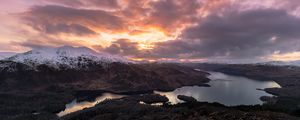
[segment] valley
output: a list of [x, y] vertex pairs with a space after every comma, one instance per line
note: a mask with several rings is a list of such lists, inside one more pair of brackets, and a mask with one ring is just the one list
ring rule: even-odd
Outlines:
[[[218, 117], [210, 114], [217, 114], [232, 115], [238, 118], [245, 118], [244, 114], [251, 114], [254, 116], [273, 120], [276, 115], [283, 117], [277, 120], [284, 120], [286, 117], [292, 120], [299, 116], [299, 83], [298, 78], [300, 78], [299, 71], [299, 67], [287, 66], [282, 66], [233, 64], [214, 64], [192, 63], [138, 63], [129, 61], [124, 58], [107, 57], [96, 53], [90, 50], [74, 55], [69, 55], [68, 50], [73, 48], [62, 47], [64, 48], [52, 49], [47, 54], [42, 51], [33, 51], [11, 57], [0, 61], [0, 117], [6, 120], [52, 120], [67, 119], [82, 120], [96, 118], [107, 114], [97, 111], [104, 109], [111, 109], [110, 116], [122, 112], [116, 109], [130, 109], [146, 110], [148, 115], [151, 113], [162, 114], [155, 117], [161, 118], [164, 112], [184, 109], [178, 113], [176, 112], [166, 116], [166, 119], [180, 119], [187, 111], [187, 117], [193, 117], [193, 114], [204, 116], [200, 119], [219, 119]], [[270, 86], [265, 88], [255, 87], [249, 88], [255, 92], [266, 92], [276, 96], [270, 97], [266, 94], [258, 94], [258, 97], [251, 97], [246, 99], [254, 99], [249, 102], [259, 101], [251, 104], [240, 104], [234, 103], [233, 106], [225, 106], [218, 103], [212, 103], [207, 100], [199, 100], [202, 102], [171, 104], [167, 102], [177, 97], [177, 95], [164, 99], [163, 106], [149, 106], [148, 104], [159, 102], [161, 98], [157, 96], [155, 91], [170, 92], [181, 87], [194, 86], [199, 87], [198, 95], [203, 91], [200, 88], [206, 88], [212, 91], [214, 86], [219, 85], [220, 91], [225, 84], [214, 83], [215, 80], [233, 80], [243, 84], [252, 85], [247, 80], [243, 82], [242, 77], [233, 77], [227, 76], [226, 78], [210, 77], [214, 72], [206, 72], [202, 70], [221, 72], [230, 75], [242, 76], [260, 81], [254, 84], [260, 85], [264, 82], [272, 80], [279, 84], [281, 88]], [[84, 109], [59, 117], [58, 113], [65, 110], [66, 104], [70, 103], [76, 99], [78, 102], [85, 101], [93, 101], [99, 96], [105, 95], [109, 93], [125, 96], [126, 97], [93, 104], [90, 108]], [[130, 110], [127, 110], [131, 113], [127, 116], [118, 116], [121, 118], [128, 118], [140, 116]], [[209, 110], [198, 113], [192, 113], [186, 108], [197, 109], [205, 109]], [[225, 94], [231, 95], [235, 91], [234, 86], [225, 88], [233, 90]], [[148, 100], [147, 104], [140, 104], [140, 100]], [[150, 95], [148, 97], [141, 99], [139, 95]], [[130, 104], [138, 108], [129, 108]], [[271, 114], [269, 117], [262, 114], [263, 113]], [[261, 104], [259, 99], [263, 100], [265, 104]], [[109, 107], [117, 105], [115, 109]], [[180, 92], [178, 95], [186, 95]], [[244, 94], [242, 89], [240, 94]], [[207, 94], [217, 94], [220, 92]], [[261, 112], [252, 112], [257, 110]], [[96, 116], [89, 114], [97, 114]], [[263, 91], [255, 90], [262, 89]], [[40, 57], [45, 59], [38, 59]], [[243, 100], [238, 98], [236, 100]], [[222, 112], [220, 114], [219, 108]], [[149, 119], [155, 119], [150, 117]]]

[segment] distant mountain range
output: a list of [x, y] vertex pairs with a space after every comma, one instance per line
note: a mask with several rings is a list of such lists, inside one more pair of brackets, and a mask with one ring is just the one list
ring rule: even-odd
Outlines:
[[[60, 69], [78, 69], [76, 70], [84, 69], [88, 69], [92, 66], [97, 66], [99, 65], [104, 66], [111, 63], [121, 63], [125, 64], [132, 63], [136, 63], [123, 57], [115, 55], [104, 53], [100, 53], [86, 47], [78, 47], [64, 46], [62, 47], [51, 47], [35, 49], [24, 53], [18, 53], [20, 54], [9, 52], [0, 52], [0, 60], [14, 62], [26, 65], [31, 68], [34, 69], [39, 66], [43, 65], [51, 68]], [[300, 60], [298, 61], [287, 61], [289, 62], [279, 61], [262, 62], [256, 63], [245, 63], [248, 64], [266, 65], [277, 66], [300, 66]], [[6, 62], [6, 63], [2, 62], [0, 65], [0, 68], [7, 67], [10, 65]], [[216, 62], [219, 64], [236, 64], [233, 62]], [[12, 70], [12, 68], [9, 69]]]
[[290, 61], [272, 61], [260, 62], [256, 62], [252, 60], [252, 62], [249, 61], [251, 60], [242, 61], [244, 62], [240, 61], [232, 61], [229, 60], [225, 61], [217, 61], [219, 62], [213, 61], [202, 62], [200, 63], [213, 64], [242, 64], [240, 65], [245, 64], [260, 65], [275, 66], [300, 66], [300, 60]]
[[272, 61], [260, 63], [256, 63], [260, 65], [264, 65], [279, 66], [300, 66], [300, 60], [295, 60], [297, 61]]

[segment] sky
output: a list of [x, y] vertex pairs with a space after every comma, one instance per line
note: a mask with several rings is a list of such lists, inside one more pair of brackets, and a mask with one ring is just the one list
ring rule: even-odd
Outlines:
[[124, 56], [134, 60], [147, 60], [154, 61], [158, 60], [195, 61], [250, 61], [281, 60], [285, 61], [294, 60], [300, 60], [300, 0], [1, 0], [0, 9], [0, 52], [22, 52], [43, 47], [76, 46], [84, 46], [99, 52], [104, 52], [112, 54]]

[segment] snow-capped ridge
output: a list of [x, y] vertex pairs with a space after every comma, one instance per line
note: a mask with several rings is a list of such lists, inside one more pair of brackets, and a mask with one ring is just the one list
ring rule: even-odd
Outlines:
[[115, 62], [126, 63], [130, 63], [130, 61], [123, 57], [108, 54], [104, 53], [99, 53], [93, 50], [86, 47], [80, 47], [64, 46], [62, 47], [56, 47], [58, 48], [51, 47], [34, 49], [30, 51], [16, 55], [6, 59], [12, 61], [22, 63], [30, 66], [35, 67], [39, 65], [45, 65], [56, 68], [64, 67], [65, 68], [80, 69], [90, 64], [106, 64]]

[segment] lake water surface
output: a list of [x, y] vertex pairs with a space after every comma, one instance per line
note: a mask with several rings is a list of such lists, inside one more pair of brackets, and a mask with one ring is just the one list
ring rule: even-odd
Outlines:
[[89, 108], [94, 106], [99, 103], [107, 99], [116, 99], [124, 97], [124, 95], [120, 95], [109, 93], [104, 93], [103, 95], [98, 97], [93, 101], [87, 101], [77, 102], [77, 100], [76, 99], [71, 102], [72, 103], [66, 104], [66, 106], [65, 110], [58, 113], [57, 115], [60, 117], [70, 113], [85, 109], [85, 108]]
[[272, 81], [261, 81], [250, 79], [243, 77], [234, 76], [225, 74], [218, 72], [208, 72], [212, 75], [207, 76], [212, 80], [208, 83], [211, 87], [186, 86], [184, 87], [179, 88], [171, 92], [165, 92], [155, 91], [155, 94], [156, 93], [167, 96], [172, 104], [175, 104], [183, 101], [181, 101], [177, 99], [177, 95], [182, 95], [191, 96], [198, 100], [198, 101], [205, 102], [217, 102], [228, 106], [241, 105], [251, 105], [260, 104], [264, 103], [259, 99], [262, 96], [273, 96], [261, 90], [256, 90], [258, 89], [271, 88], [276, 87], [280, 87], [276, 82]]

